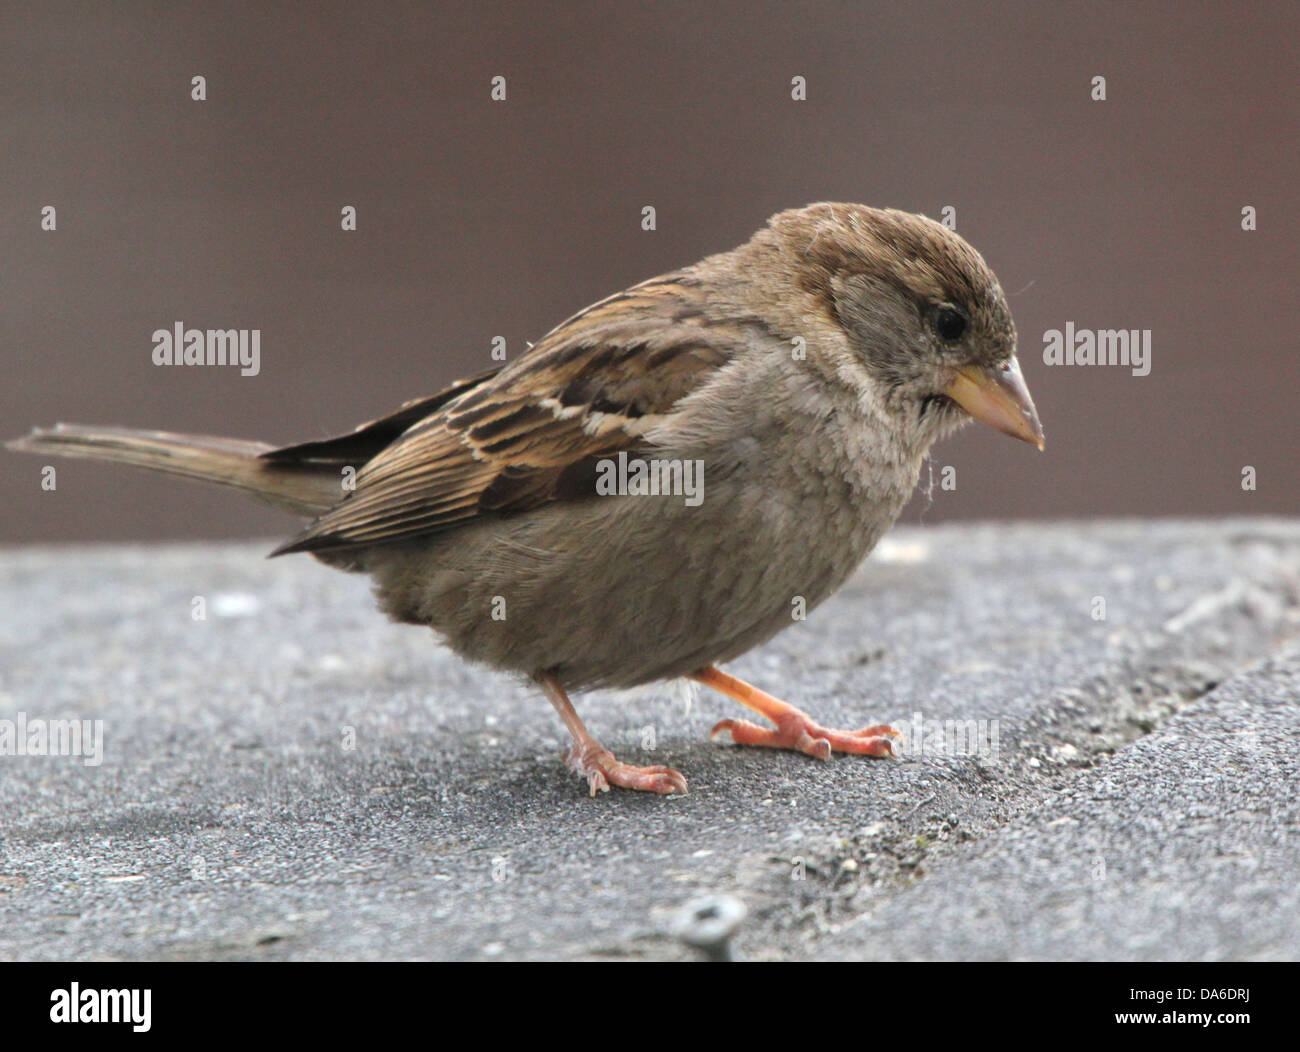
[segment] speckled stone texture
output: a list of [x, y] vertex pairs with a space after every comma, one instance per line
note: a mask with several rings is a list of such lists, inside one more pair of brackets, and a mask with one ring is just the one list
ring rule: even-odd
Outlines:
[[[672, 936], [674, 912], [698, 894], [732, 893], [749, 907], [734, 948], [746, 958], [1274, 959], [1300, 956], [1300, 778], [1300, 522], [1256, 519], [931, 527], [896, 531], [837, 597], [729, 670], [806, 709], [829, 726], [892, 721], [910, 735], [903, 761], [801, 756], [710, 744], [710, 724], [742, 710], [721, 696], [672, 688], [577, 698], [590, 729], [627, 761], [673, 764], [691, 781], [684, 799], [616, 791], [593, 800], [560, 762], [566, 737], [556, 715], [534, 687], [460, 662], [422, 629], [389, 624], [374, 612], [366, 582], [296, 558], [265, 562], [261, 545], [9, 549], [0, 553], [0, 718], [103, 720], [104, 762], [94, 768], [68, 756], [0, 756], [0, 957], [21, 959], [688, 958], [697, 953]], [[979, 747], [933, 733], [966, 720], [985, 721]]]

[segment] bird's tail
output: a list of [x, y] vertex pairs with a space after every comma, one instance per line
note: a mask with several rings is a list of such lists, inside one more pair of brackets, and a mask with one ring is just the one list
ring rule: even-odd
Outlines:
[[228, 486], [282, 510], [301, 515], [315, 516], [335, 505], [344, 495], [338, 470], [333, 465], [317, 463], [285, 463], [263, 459], [262, 455], [276, 448], [268, 444], [228, 438], [120, 428], [61, 424], [51, 429], [37, 428], [28, 435], [5, 443], [8, 448], [21, 451], [117, 462], [186, 478]]

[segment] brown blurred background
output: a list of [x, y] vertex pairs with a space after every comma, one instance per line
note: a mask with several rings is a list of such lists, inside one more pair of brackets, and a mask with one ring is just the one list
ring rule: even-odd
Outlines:
[[[1000, 275], [1019, 325], [1022, 363], [1048, 434], [1047, 454], [973, 427], [935, 448], [933, 466], [956, 465], [958, 488], [912, 502], [909, 519], [1296, 513], [1300, 419], [1297, 409], [1297, 11], [1295, 3], [1113, 5], [781, 4], [493, 4], [5, 5], [0, 16], [0, 139], [4, 250], [0, 255], [0, 430], [6, 438], [58, 420], [198, 431], [289, 442], [339, 432], [489, 364], [492, 337], [505, 336], [510, 354], [598, 296], [743, 241], [774, 211], [827, 198], [957, 216], [957, 226]], [[294, 521], [224, 492], [88, 462], [59, 461], [57, 491], [40, 489], [41, 458], [0, 453], [5, 502], [0, 541], [259, 536], [291, 533]], [[197, 327], [262, 329], [261, 372], [153, 366], [151, 332], [179, 321]], [[1152, 329], [1152, 370], [1045, 367], [1042, 334], [1069, 320], [1081, 327]], [[42, 206], [57, 207], [57, 233], [40, 230]], [[342, 206], [357, 207], [358, 231], [340, 230]], [[190, 100], [192, 76], [207, 77], [207, 101]], [[507, 77], [507, 101], [489, 100], [494, 75]], [[1089, 98], [1094, 75], [1107, 77], [1107, 102]], [[641, 231], [642, 206], [657, 208], [658, 230]], [[807, 77], [807, 102], [790, 99], [794, 75]], [[1257, 468], [1258, 490], [1242, 492], [1242, 466]], [[1257, 208], [1258, 230], [1240, 229], [1244, 205]]]

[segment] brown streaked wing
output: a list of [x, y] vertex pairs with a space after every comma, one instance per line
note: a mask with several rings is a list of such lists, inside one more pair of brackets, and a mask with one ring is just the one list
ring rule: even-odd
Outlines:
[[354, 492], [273, 554], [334, 549], [390, 542], [449, 529], [482, 515], [519, 513], [551, 501], [579, 499], [594, 495], [594, 464], [597, 459], [640, 447], [645, 430], [728, 361], [754, 318], [711, 321], [702, 309], [704, 294], [698, 283], [686, 275], [669, 275], [602, 300], [564, 322], [514, 362], [409, 427], [358, 471]]

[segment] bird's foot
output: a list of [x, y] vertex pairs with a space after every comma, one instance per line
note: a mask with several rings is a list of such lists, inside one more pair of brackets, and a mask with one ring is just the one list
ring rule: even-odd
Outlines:
[[568, 767], [586, 777], [592, 798], [600, 791], [608, 792], [610, 784], [663, 794], [685, 794], [688, 788], [686, 779], [677, 771], [665, 766], [638, 767], [619, 761], [593, 737], [579, 718], [561, 684], [554, 674], [540, 670], [534, 677], [565, 723], [574, 741], [565, 761]]
[[661, 765], [641, 767], [621, 762], [608, 750], [593, 740], [573, 744], [566, 758], [566, 766], [586, 777], [590, 788], [590, 795], [594, 797], [598, 791], [608, 791], [611, 783], [625, 788], [655, 792], [666, 795], [687, 793], [687, 780], [677, 770]]
[[720, 691], [763, 715], [775, 724], [775, 729], [764, 727], [744, 719], [725, 719], [717, 723], [710, 732], [712, 741], [727, 732], [737, 744], [793, 749], [820, 759], [829, 760], [834, 751], [879, 757], [898, 756], [896, 742], [901, 741], [902, 733], [888, 725], [868, 726], [855, 731], [840, 731], [823, 727], [801, 710], [713, 667], [709, 667], [694, 674], [693, 678]]
[[898, 756], [894, 742], [901, 739], [901, 733], [888, 725], [872, 726], [853, 731], [841, 731], [822, 727], [799, 709], [791, 707], [789, 712], [776, 719], [776, 729], [767, 728], [743, 719], [724, 719], [715, 724], [710, 735], [712, 741], [729, 732], [734, 743], [796, 750], [819, 759], [829, 760], [834, 752], [852, 753], [878, 757]]

